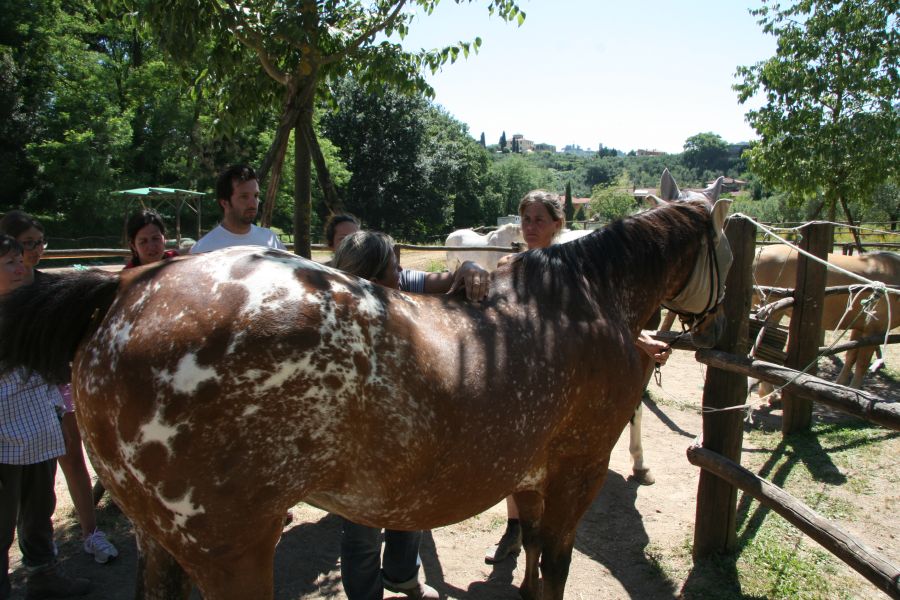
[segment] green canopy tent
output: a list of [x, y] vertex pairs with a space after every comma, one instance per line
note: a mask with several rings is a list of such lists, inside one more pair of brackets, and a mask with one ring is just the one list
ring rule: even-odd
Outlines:
[[[124, 197], [127, 201], [125, 209], [125, 223], [135, 209], [135, 204], [139, 204], [141, 208], [151, 208], [158, 211], [161, 206], [173, 207], [176, 217], [175, 231], [176, 235], [176, 242], [180, 247], [181, 239], [181, 210], [186, 207], [197, 215], [197, 239], [201, 238], [202, 199], [208, 194], [201, 192], [173, 188], [153, 187], [147, 187], [113, 192], [112, 194]], [[123, 235], [124, 240], [128, 235]]]

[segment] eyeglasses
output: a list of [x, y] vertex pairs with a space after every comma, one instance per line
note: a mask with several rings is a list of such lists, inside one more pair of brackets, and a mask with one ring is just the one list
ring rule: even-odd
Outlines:
[[43, 238], [38, 240], [29, 240], [21, 242], [22, 247], [26, 250], [31, 251], [36, 249], [39, 245], [42, 249], [47, 247], [48, 243]]

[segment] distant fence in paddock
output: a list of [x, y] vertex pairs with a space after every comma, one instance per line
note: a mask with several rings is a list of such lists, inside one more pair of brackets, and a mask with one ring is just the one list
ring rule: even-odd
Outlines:
[[[62, 249], [46, 250], [42, 256], [43, 260], [81, 260], [118, 258], [126, 258], [131, 256], [130, 250], [122, 249], [96, 248], [86, 249]], [[509, 246], [464, 246], [460, 247], [450, 246], [402, 244], [394, 244], [395, 252], [399, 258], [403, 250], [414, 251], [451, 251], [460, 252], [493, 251], [509, 253], [521, 252], [526, 248], [524, 243], [515, 242]], [[317, 251], [328, 251], [329, 247], [323, 244], [312, 244], [311, 249]], [[286, 247], [289, 251], [293, 251], [293, 243], [286, 243]]]
[[[900, 432], [900, 404], [887, 402], [875, 395], [844, 387], [795, 370], [810, 363], [817, 354], [825, 281], [825, 266], [803, 256], [799, 257], [786, 367], [747, 358], [750, 342], [747, 338], [752, 290], [752, 268], [756, 231], [755, 224], [737, 215], [729, 220], [726, 230], [735, 258], [726, 283], [728, 291], [725, 297], [726, 328], [715, 350], [699, 350], [696, 359], [708, 366], [702, 401], [703, 410], [702, 443], [688, 448], [687, 459], [701, 469], [697, 499], [693, 555], [695, 559], [721, 552], [734, 552], [737, 544], [736, 519], [738, 488], [775, 511], [866, 578], [889, 596], [900, 599], [900, 569], [883, 556], [825, 519], [791, 495], [740, 465], [743, 430], [742, 406], [747, 398], [747, 375], [784, 386], [782, 434], [809, 428], [813, 400]], [[832, 232], [829, 224], [810, 224], [802, 228], [801, 247], [816, 256], [825, 257], [831, 244]]]

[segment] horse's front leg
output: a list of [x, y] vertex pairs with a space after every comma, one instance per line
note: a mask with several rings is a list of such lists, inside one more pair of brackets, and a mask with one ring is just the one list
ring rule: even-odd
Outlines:
[[189, 596], [191, 589], [191, 583], [185, 571], [172, 555], [150, 536], [135, 527], [135, 534], [138, 550], [137, 576], [135, 594], [136, 600], [186, 600]]
[[539, 532], [541, 519], [543, 511], [543, 498], [535, 492], [522, 492], [514, 494], [514, 499], [519, 511], [519, 517], [522, 530], [522, 542], [525, 553], [525, 571], [520, 589], [520, 596], [525, 600], [538, 600], [541, 596], [539, 562], [542, 550]]

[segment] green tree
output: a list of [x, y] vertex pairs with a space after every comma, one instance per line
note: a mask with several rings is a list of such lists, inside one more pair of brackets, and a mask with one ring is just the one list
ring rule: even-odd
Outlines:
[[484, 132], [482, 132], [480, 138], [480, 144], [482, 147], [486, 147], [486, 141]]
[[420, 241], [434, 235], [443, 234], [453, 226], [470, 226], [481, 222], [481, 205], [489, 163], [488, 153], [470, 135], [465, 125], [457, 121], [419, 96], [409, 96], [389, 88], [376, 95], [348, 76], [331, 91], [336, 109], [321, 117], [323, 134], [340, 148], [339, 154], [352, 174], [342, 190], [348, 210], [360, 217], [366, 226], [386, 231], [404, 239]]
[[546, 170], [540, 168], [529, 162], [527, 158], [519, 154], [506, 154], [492, 164], [488, 177], [488, 191], [494, 197], [499, 199], [499, 205], [495, 207], [499, 212], [492, 214], [486, 209], [485, 219], [489, 221], [492, 217], [516, 214], [519, 201], [528, 192], [535, 189], [547, 189], [551, 191], [558, 191], [553, 187], [554, 181], [552, 175]]
[[499, 145], [501, 152], [505, 152], [507, 149], [507, 140], [506, 136], [505, 131], [503, 131], [499, 140]]
[[705, 171], [715, 175], [724, 173], [728, 166], [729, 156], [728, 144], [717, 134], [708, 132], [697, 134], [688, 138], [685, 143], [682, 158], [684, 165], [695, 170], [701, 177], [706, 178], [702, 175]]
[[566, 221], [572, 221], [574, 216], [574, 207], [572, 199], [572, 194], [571, 183], [567, 182], [565, 186], [565, 196], [564, 205], [565, 217]]
[[776, 56], [751, 66], [740, 67], [736, 74], [744, 80], [735, 87], [742, 104], [762, 90], [765, 94], [765, 106], [747, 113], [748, 120], [760, 136], [760, 141], [747, 151], [750, 169], [766, 185], [787, 191], [800, 198], [811, 198], [822, 190], [829, 218], [833, 219], [838, 205], [852, 223], [849, 201], [857, 198], [863, 205], [875, 186], [897, 175], [900, 164], [900, 111], [896, 110], [900, 96], [898, 8], [897, 0], [802, 0], [785, 7], [775, 0], [764, 0], [764, 7], [753, 11], [764, 31], [778, 37]]
[[[166, 49], [177, 59], [209, 65], [210, 76], [222, 93], [224, 119], [236, 120], [251, 114], [281, 112], [273, 141], [259, 169], [262, 178], [269, 177], [267, 196], [276, 194], [291, 132], [295, 130], [295, 199], [294, 222], [295, 250], [308, 257], [311, 208], [311, 160], [314, 164], [327, 201], [333, 210], [340, 210], [341, 202], [329, 173], [312, 122], [319, 82], [351, 73], [362, 83], [378, 90], [386, 83], [407, 92], [432, 93], [422, 73], [423, 68], [434, 70], [480, 47], [480, 38], [437, 49], [408, 53], [400, 44], [387, 41], [395, 34], [404, 38], [415, 15], [406, 5], [417, 6], [429, 14], [440, 0], [376, 0], [362, 4], [354, 0], [274, 2], [267, 0], [246, 0], [242, 2], [211, 0], [173, 0], [165, 3], [152, 0], [106, 0], [149, 21]], [[524, 15], [512, 0], [485, 0], [491, 13], [496, 13], [506, 20], [524, 21]]]
[[631, 190], [631, 181], [628, 173], [622, 173], [615, 183], [595, 186], [592, 192], [590, 206], [592, 215], [598, 216], [604, 220], [609, 221], [629, 215], [634, 211], [635, 203]]

